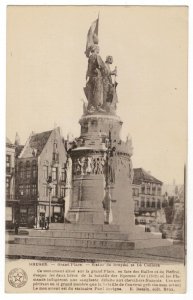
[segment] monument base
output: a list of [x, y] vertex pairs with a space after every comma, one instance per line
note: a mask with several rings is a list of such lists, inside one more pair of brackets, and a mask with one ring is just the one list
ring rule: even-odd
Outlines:
[[120, 233], [118, 225], [84, 224], [61, 224], [50, 224], [50, 229], [46, 231], [47, 230], [34, 230], [29, 232], [29, 236], [17, 237], [15, 239], [15, 243], [25, 245], [49, 246], [62, 247], [74, 247], [74, 249], [78, 248], [80, 252], [80, 247], [83, 251], [92, 252], [108, 254], [108, 250], [112, 254], [116, 254], [119, 252], [127, 250], [140, 249], [164, 246], [169, 246], [173, 244], [173, 240], [161, 239], [161, 233], [154, 233], [144, 232], [142, 228], [135, 228], [135, 231], [132, 233]]

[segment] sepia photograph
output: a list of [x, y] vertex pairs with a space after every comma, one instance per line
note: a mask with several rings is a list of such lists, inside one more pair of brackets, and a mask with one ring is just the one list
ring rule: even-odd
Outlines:
[[188, 107], [188, 6], [67, 6], [7, 5], [6, 43], [6, 172], [5, 176], [6, 190], [5, 197], [5, 278], [6, 292], [11, 293], [186, 293], [186, 218], [187, 151]]

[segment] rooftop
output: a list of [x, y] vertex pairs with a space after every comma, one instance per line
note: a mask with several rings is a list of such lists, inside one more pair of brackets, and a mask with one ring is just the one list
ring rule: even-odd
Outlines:
[[141, 184], [143, 182], [147, 182], [151, 183], [162, 184], [162, 182], [156, 178], [154, 177], [142, 168], [134, 168], [133, 171], [134, 171], [133, 184]]
[[32, 134], [26, 144], [24, 148], [24, 150], [22, 154], [22, 158], [33, 157], [35, 152], [35, 156], [39, 156], [43, 150], [53, 130], [49, 130], [51, 131], [48, 131], [36, 134]]

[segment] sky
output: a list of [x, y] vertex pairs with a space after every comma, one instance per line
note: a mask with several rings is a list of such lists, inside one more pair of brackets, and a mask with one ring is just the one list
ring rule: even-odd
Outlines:
[[119, 102], [117, 112], [123, 121], [122, 140], [129, 133], [132, 137], [134, 152], [132, 159], [134, 167], [142, 167], [156, 177], [166, 183], [172, 183], [174, 179], [178, 184], [183, 183], [184, 165], [186, 160], [187, 144], [187, 9], [183, 7], [93, 7], [85, 7], [43, 6], [35, 7], [9, 6], [7, 14], [7, 111], [7, 137], [14, 141], [16, 131], [20, 134], [21, 143], [25, 143], [30, 133], [51, 130], [55, 125], [60, 126], [65, 137], [69, 131], [78, 137], [80, 133], [80, 126], [78, 122], [82, 114], [82, 101], [85, 97], [83, 91], [87, 66], [87, 59], [84, 53], [87, 33], [90, 26], [100, 12], [99, 29], [99, 38], [100, 54], [103, 59], [108, 55], [112, 55], [118, 70], [118, 85], [117, 89]]

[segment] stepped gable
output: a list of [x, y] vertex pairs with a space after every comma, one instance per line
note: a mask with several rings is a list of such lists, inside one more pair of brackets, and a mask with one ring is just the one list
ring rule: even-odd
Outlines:
[[133, 184], [141, 184], [143, 182], [148, 182], [153, 183], [162, 184], [162, 182], [151, 175], [142, 168], [134, 168], [133, 171], [134, 171]]
[[31, 135], [31, 136], [28, 141], [22, 154], [22, 158], [26, 158], [33, 157], [33, 151], [36, 151], [36, 156], [40, 155], [44, 148], [52, 132], [52, 130], [51, 130], [49, 131], [48, 131], [36, 134]]

